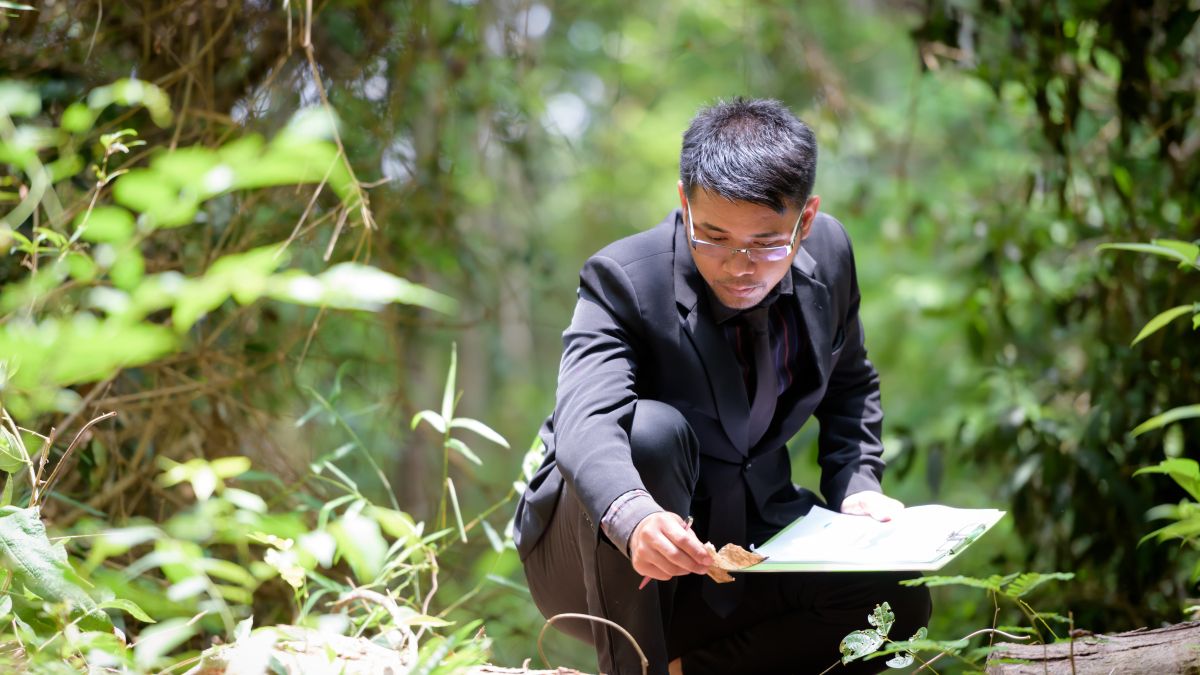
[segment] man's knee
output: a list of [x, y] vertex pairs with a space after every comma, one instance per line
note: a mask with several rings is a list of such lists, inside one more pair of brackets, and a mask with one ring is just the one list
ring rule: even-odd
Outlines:
[[676, 474], [690, 478], [690, 482], [694, 485], [698, 472], [698, 441], [690, 425], [681, 412], [668, 404], [652, 400], [639, 400], [635, 407], [630, 434], [630, 444], [634, 463], [645, 480], [646, 476]]

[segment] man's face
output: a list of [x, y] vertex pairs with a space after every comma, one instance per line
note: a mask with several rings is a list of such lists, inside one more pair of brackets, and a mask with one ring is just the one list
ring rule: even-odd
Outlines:
[[739, 249], [787, 245], [799, 219], [800, 226], [791, 253], [781, 260], [769, 262], [755, 262], [745, 253], [734, 253], [713, 257], [700, 254], [689, 244], [697, 269], [722, 304], [732, 309], [746, 309], [758, 304], [788, 272], [802, 239], [807, 236], [819, 205], [819, 197], [811, 196], [802, 210], [790, 205], [782, 215], [769, 207], [747, 202], [734, 202], [699, 189], [688, 199], [680, 181], [679, 191], [686, 229], [689, 205], [696, 239]]

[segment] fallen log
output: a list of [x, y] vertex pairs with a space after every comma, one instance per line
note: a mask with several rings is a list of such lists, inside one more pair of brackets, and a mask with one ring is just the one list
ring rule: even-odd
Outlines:
[[1117, 634], [1079, 636], [1067, 641], [1044, 645], [1029, 645], [1001, 643], [988, 659], [986, 671], [989, 675], [1043, 675], [1048, 674], [1107, 675], [1111, 673], [1152, 673], [1156, 675], [1200, 675], [1200, 621], [1183, 623], [1151, 630], [1145, 628]]

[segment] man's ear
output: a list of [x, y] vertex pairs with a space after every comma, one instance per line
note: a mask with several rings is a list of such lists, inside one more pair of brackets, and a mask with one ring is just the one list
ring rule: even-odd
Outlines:
[[681, 180], [677, 182], [678, 193], [680, 200], [680, 205], [681, 209], [686, 211], [687, 205], [687, 198], [685, 193], [683, 181]]
[[801, 216], [801, 231], [799, 237], [802, 241], [809, 236], [812, 224], [819, 209], [820, 201], [820, 197], [816, 195], [812, 195], [806, 202], [804, 209]]

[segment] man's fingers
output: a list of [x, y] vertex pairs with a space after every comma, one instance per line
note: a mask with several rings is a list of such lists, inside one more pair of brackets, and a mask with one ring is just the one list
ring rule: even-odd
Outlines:
[[670, 529], [666, 534], [671, 538], [674, 545], [687, 560], [679, 563], [688, 567], [690, 572], [704, 574], [713, 562], [711, 555], [692, 531], [681, 526], [677, 528]]
[[690, 555], [682, 550], [665, 534], [660, 534], [652, 540], [654, 553], [659, 557], [652, 559], [659, 567], [676, 575], [688, 574], [694, 571], [694, 564]]

